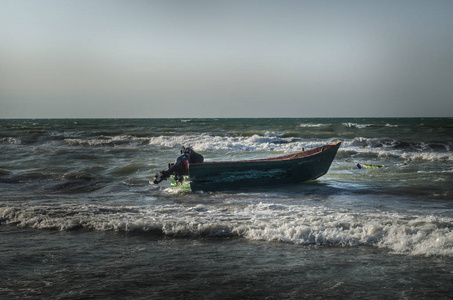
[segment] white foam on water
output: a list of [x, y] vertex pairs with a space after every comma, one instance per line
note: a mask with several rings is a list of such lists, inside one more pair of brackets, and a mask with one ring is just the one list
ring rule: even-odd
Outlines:
[[324, 141], [296, 141], [292, 138], [283, 138], [278, 134], [271, 132], [267, 132], [263, 135], [256, 134], [251, 136], [214, 136], [205, 134], [195, 135], [171, 136], [164, 136], [154, 137], [149, 139], [149, 145], [172, 149], [180, 147], [184, 145], [189, 145], [197, 151], [210, 151], [219, 150], [242, 151], [248, 152], [251, 151], [270, 151], [293, 152], [300, 151], [301, 147], [321, 146]]
[[[412, 151], [393, 149], [395, 141], [389, 141], [388, 145], [380, 145], [382, 142], [380, 139], [370, 139], [361, 137], [357, 137], [351, 140], [344, 140], [339, 151], [343, 151], [352, 152], [364, 155], [365, 154], [372, 154], [378, 157], [383, 158], [393, 157], [408, 161], [420, 161], [443, 162], [449, 162], [453, 161], [453, 152], [449, 151], [443, 152], [435, 152], [429, 149], [427, 145], [420, 144], [421, 149], [418, 151]], [[444, 146], [448, 149], [449, 145], [445, 144]], [[378, 143], [380, 146], [376, 146]]]
[[0, 206], [0, 220], [3, 224], [40, 229], [72, 230], [81, 228], [89, 230], [106, 231], [136, 231], [146, 233], [157, 233], [169, 236], [188, 237], [207, 237], [236, 236], [252, 240], [281, 242], [304, 245], [324, 245], [345, 247], [372, 246], [387, 249], [398, 254], [453, 257], [453, 218], [429, 215], [408, 215], [382, 211], [370, 212], [357, 212], [345, 210], [333, 210], [323, 207], [310, 207], [299, 205], [265, 204], [260, 203], [246, 206], [216, 206], [204, 204], [184, 205], [171, 204], [148, 207], [132, 206], [70, 205], [36, 205]]
[[361, 124], [349, 122], [347, 123], [343, 123], [343, 127], [344, 126], [348, 128], [357, 128], [361, 129], [373, 126], [372, 124]]
[[331, 124], [320, 124], [322, 123], [317, 124], [313, 124], [307, 123], [309, 124], [300, 124], [299, 127], [306, 128], [317, 128], [331, 126]]
[[144, 144], [148, 142], [149, 138], [130, 136], [132, 135], [120, 135], [116, 136], [103, 136], [100, 138], [65, 138], [64, 140], [67, 144], [75, 146], [81, 145], [84, 146], [104, 146], [122, 144], [126, 145], [128, 144], [133, 145], [137, 145]]
[[[303, 148], [308, 149], [339, 141], [340, 139], [331, 138], [327, 139], [316, 139], [310, 140], [291, 137], [283, 137], [281, 133], [271, 131], [260, 134], [256, 134], [249, 136], [227, 136], [204, 134], [166, 135], [151, 137], [136, 137], [128, 135], [112, 136], [103, 136], [99, 138], [67, 138], [64, 140], [68, 145], [75, 146], [92, 146], [96, 147], [121, 145], [126, 146], [134, 146], [147, 145], [159, 148], [163, 150], [179, 148], [183, 146], [190, 146], [197, 151], [205, 152], [209, 152], [221, 150], [225, 151], [246, 152], [273, 152], [292, 153], [300, 151]], [[451, 147], [450, 143], [439, 144], [438, 147], [445, 147], [445, 151], [433, 151], [427, 143], [420, 143], [408, 144], [408, 147], [416, 147], [413, 149], [398, 149], [399, 141], [388, 139], [356, 137], [352, 139], [341, 139], [342, 145], [339, 152], [352, 152], [363, 155], [371, 154], [381, 158], [393, 157], [405, 160], [418, 161], [449, 162], [453, 161], [453, 152], [449, 151]], [[367, 124], [361, 125], [352, 123], [347, 125], [352, 127], [363, 126], [372, 126]]]
[[3, 137], [5, 138], [0, 138], [0, 143], [15, 144], [21, 144], [22, 142], [23, 141], [19, 138], [13, 137]]
[[412, 161], [426, 161], [441, 162], [443, 161], [448, 162], [452, 162], [453, 160], [453, 152], [439, 153], [432, 152], [412, 153], [403, 152], [401, 155], [401, 158], [408, 160], [408, 159]]
[[[283, 138], [278, 133], [268, 132], [263, 135], [241, 136], [213, 136], [205, 134], [197, 135], [167, 136], [154, 137], [149, 139], [149, 144], [158, 147], [173, 149], [180, 147], [184, 145], [189, 145], [198, 151], [207, 152], [219, 150], [235, 151], [240, 152], [260, 152], [258, 151], [291, 153], [300, 151], [303, 148], [308, 149], [317, 147], [334, 142], [339, 141], [337, 139], [319, 140], [300, 140], [292, 138]], [[343, 140], [339, 152], [352, 152], [364, 155], [371, 154], [381, 158], [398, 158], [403, 160], [407, 160], [441, 162], [449, 162], [453, 161], [453, 152], [434, 152], [428, 149], [421, 151], [410, 151], [395, 149], [391, 148], [394, 142], [390, 141], [388, 146], [384, 146], [376, 147], [375, 144], [383, 143], [378, 139], [370, 139], [357, 137], [351, 140]]]

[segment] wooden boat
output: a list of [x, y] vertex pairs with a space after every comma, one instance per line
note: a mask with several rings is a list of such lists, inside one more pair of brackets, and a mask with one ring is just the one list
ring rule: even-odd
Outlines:
[[341, 142], [331, 144], [305, 151], [293, 154], [271, 158], [251, 160], [235, 161], [207, 162], [189, 165], [188, 174], [178, 181], [171, 177], [171, 185], [175, 187], [180, 187], [196, 191], [213, 191], [230, 190], [253, 187], [274, 185], [293, 184], [316, 179], [326, 174], [340, 146]]

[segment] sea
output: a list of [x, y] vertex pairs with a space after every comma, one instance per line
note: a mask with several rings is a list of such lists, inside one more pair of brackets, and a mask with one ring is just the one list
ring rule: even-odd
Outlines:
[[[0, 299], [453, 299], [453, 118], [264, 118], [242, 119], [189, 118], [185, 119], [0, 119]], [[189, 146], [203, 155], [206, 161], [226, 161], [266, 158], [305, 150], [338, 141], [342, 144], [327, 174], [317, 180], [294, 185], [268, 186], [219, 192], [194, 192], [171, 188], [168, 180], [156, 185], [149, 181], [179, 156], [181, 147]]]

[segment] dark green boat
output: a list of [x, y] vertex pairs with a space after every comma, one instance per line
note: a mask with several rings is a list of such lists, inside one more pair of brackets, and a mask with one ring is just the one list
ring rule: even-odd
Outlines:
[[213, 191], [230, 190], [253, 187], [274, 185], [293, 184], [316, 179], [326, 174], [340, 146], [341, 142], [334, 143], [294, 154], [264, 159], [237, 161], [207, 162], [195, 164], [190, 164], [188, 170], [189, 174], [183, 177], [183, 181], [176, 181], [171, 177], [171, 186], [178, 187], [189, 189], [193, 191]]

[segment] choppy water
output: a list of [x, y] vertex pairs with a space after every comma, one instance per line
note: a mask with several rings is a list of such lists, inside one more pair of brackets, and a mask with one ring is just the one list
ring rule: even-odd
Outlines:
[[[0, 120], [0, 276], [0, 298], [43, 298], [74, 299], [119, 297], [124, 299], [175, 298], [349, 298], [404, 299], [449, 298], [453, 292], [453, 119], [122, 119]], [[328, 173], [316, 181], [297, 185], [216, 193], [195, 193], [171, 190], [168, 182], [150, 186], [149, 180], [178, 156], [180, 147], [189, 145], [204, 155], [206, 161], [262, 158], [294, 152], [342, 140], [342, 145]], [[357, 163], [384, 166], [378, 169], [356, 168]]]

